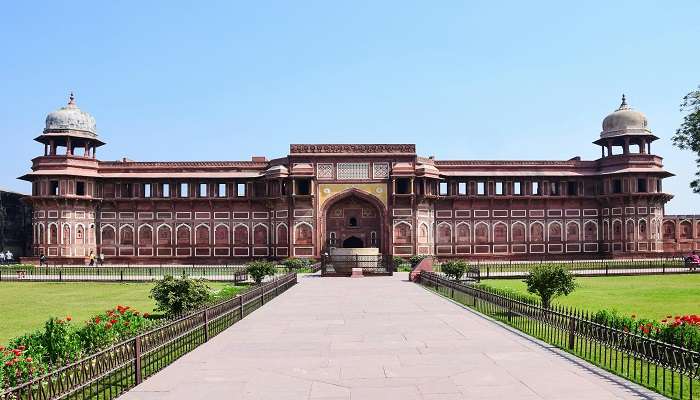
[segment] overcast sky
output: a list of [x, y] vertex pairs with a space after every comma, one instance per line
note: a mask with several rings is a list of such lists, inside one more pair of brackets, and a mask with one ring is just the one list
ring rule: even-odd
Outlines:
[[663, 157], [666, 168], [677, 176], [666, 180], [665, 189], [676, 196], [667, 206], [666, 213], [700, 213], [700, 198], [687, 187], [695, 171], [694, 155], [672, 147], [670, 138], [683, 119], [678, 107], [682, 96], [699, 85], [700, 1], [501, 2], [441, 1], [411, 2], [403, 1], [172, 2], [29, 2], [6, 2], [0, 14], [1, 55], [0, 60], [1, 130], [0, 187], [28, 193], [29, 185], [15, 178], [29, 171], [31, 158], [42, 154], [43, 146], [31, 140], [42, 132], [45, 115], [66, 103], [69, 90], [75, 91], [77, 104], [96, 118], [100, 137], [108, 144], [97, 151], [100, 159], [171, 160], [242, 160], [254, 155], [285, 156], [290, 143], [416, 143], [419, 154], [445, 159], [596, 159], [601, 150], [591, 143], [600, 134], [602, 118], [617, 108], [624, 91], [631, 106], [647, 114], [652, 131], [662, 139], [652, 145], [652, 152]]

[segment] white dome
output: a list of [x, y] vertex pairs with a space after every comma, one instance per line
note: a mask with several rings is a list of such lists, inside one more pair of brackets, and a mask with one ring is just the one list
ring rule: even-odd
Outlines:
[[45, 123], [45, 130], [75, 130], [87, 132], [97, 135], [95, 119], [88, 113], [83, 111], [75, 105], [73, 93], [71, 93], [69, 101], [67, 105], [47, 115]]
[[601, 137], [605, 137], [618, 136], [626, 134], [650, 134], [651, 132], [648, 128], [648, 122], [646, 116], [642, 113], [632, 109], [627, 105], [625, 96], [623, 94], [621, 105], [617, 110], [610, 114], [603, 120], [602, 127]]

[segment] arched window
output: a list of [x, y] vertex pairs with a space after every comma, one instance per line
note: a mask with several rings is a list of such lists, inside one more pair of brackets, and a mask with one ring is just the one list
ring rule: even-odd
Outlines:
[[90, 224], [88, 230], [88, 236], [87, 240], [89, 244], [95, 244], [95, 226], [94, 224]]
[[429, 241], [429, 229], [426, 223], [421, 223], [419, 227], [418, 236], [418, 243], [428, 243]]
[[483, 223], [477, 223], [475, 226], [475, 242], [478, 244], [485, 244], [489, 242], [489, 228], [488, 224], [481, 222]]
[[295, 226], [294, 238], [295, 244], [304, 245], [309, 245], [313, 243], [313, 236], [312, 227], [306, 223], [302, 223]]
[[123, 245], [133, 245], [134, 243], [134, 232], [132, 227], [127, 225], [121, 228], [120, 233], [120, 244]]
[[470, 243], [471, 241], [471, 236], [470, 227], [468, 224], [464, 223], [459, 223], [456, 227], [456, 242], [460, 244], [465, 243]]
[[44, 230], [44, 226], [43, 224], [39, 224], [38, 226], [38, 230], [37, 243], [40, 244], [44, 244], [45, 242], [45, 237], [44, 239], [45, 234]]
[[635, 224], [633, 220], [627, 220], [626, 223], [626, 241], [631, 242], [631, 241], [635, 241]]
[[277, 226], [276, 235], [277, 241], [277, 245], [282, 246], [287, 246], [288, 244], [288, 229], [286, 225], [282, 224], [281, 224]]
[[176, 230], [176, 242], [178, 246], [186, 246], [191, 245], [191, 233], [189, 225], [179, 225]]
[[508, 239], [508, 233], [507, 224], [500, 222], [494, 223], [493, 232], [493, 243], [507, 243]]
[[544, 227], [542, 223], [537, 222], [530, 225], [530, 241], [532, 242], [539, 243], [544, 242]]
[[638, 224], [639, 230], [639, 239], [640, 241], [644, 241], [648, 240], [648, 235], [647, 224], [646, 220], [642, 219], [640, 219]]
[[408, 223], [400, 222], [394, 225], [394, 243], [411, 243], [412, 241], [411, 227]]
[[524, 243], [526, 240], [526, 229], [525, 225], [521, 222], [514, 222], [511, 227], [512, 231], [512, 242], [515, 243]]
[[672, 221], [664, 221], [662, 225], [663, 239], [666, 240], [671, 240], [675, 239], [675, 223]]
[[614, 241], [621, 241], [622, 239], [622, 225], [621, 221], [617, 220], [615, 220], [612, 227], [613, 229], [612, 236]]
[[198, 225], [195, 230], [195, 241], [196, 245], [203, 246], [207, 246], [210, 244], [209, 231], [209, 227], [205, 225]]
[[445, 223], [439, 223], [437, 229], [437, 244], [450, 244], [452, 241], [452, 228], [449, 224]]
[[62, 244], [67, 245], [71, 244], [71, 229], [69, 225], [64, 223], [63, 227], [62, 238]]
[[256, 225], [253, 230], [253, 235], [254, 245], [267, 245], [268, 243], [268, 231], [266, 226], [264, 225]]
[[377, 247], [378, 243], [377, 238], [377, 232], [375, 231], [371, 231], [370, 236], [370, 243], [372, 247]]
[[357, 218], [355, 217], [350, 217], [349, 219], [348, 226], [353, 227], [357, 227], [358, 225]]
[[588, 242], [593, 241], [597, 241], [598, 239], [597, 231], [597, 227], [595, 223], [592, 221], [587, 221], [584, 225], [584, 240]]
[[249, 242], [248, 226], [244, 225], [237, 225], [234, 229], [234, 246], [247, 246]]
[[230, 243], [229, 234], [229, 230], [228, 226], [224, 225], [219, 225], [215, 227], [214, 237], [215, 245], [227, 245]]
[[692, 239], [692, 233], [693, 231], [691, 222], [687, 221], [684, 221], [680, 223], [680, 238], [683, 239]]
[[153, 234], [151, 226], [147, 225], [142, 225], [139, 227], [138, 238], [138, 244], [141, 246], [149, 246], [153, 244]]
[[104, 245], [111, 245], [115, 244], [116, 236], [115, 230], [111, 225], [107, 225], [102, 228], [101, 235], [101, 243]]
[[172, 244], [172, 230], [170, 226], [166, 225], [162, 225], [158, 227], [158, 239], [157, 244], [160, 246], [168, 246]]
[[84, 226], [80, 224], [76, 226], [75, 241], [76, 244], [81, 244], [79, 245], [85, 244], [85, 237]]
[[572, 242], [579, 241], [580, 239], [579, 225], [577, 223], [573, 222], [569, 222], [567, 225], [566, 238], [567, 242]]
[[560, 223], [556, 222], [553, 222], [549, 224], [548, 233], [548, 241], [551, 242], [561, 242], [562, 240], [562, 227]]

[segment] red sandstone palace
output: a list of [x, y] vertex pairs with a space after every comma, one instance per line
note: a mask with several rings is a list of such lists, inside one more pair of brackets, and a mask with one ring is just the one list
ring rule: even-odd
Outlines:
[[292, 144], [288, 156], [271, 160], [257, 156], [248, 161], [143, 162], [97, 160], [96, 149], [105, 144], [98, 138], [94, 118], [77, 107], [72, 94], [68, 105], [48, 115], [43, 133], [34, 140], [44, 145], [44, 154], [33, 159], [32, 171], [20, 178], [32, 182], [32, 195], [26, 198], [33, 208], [33, 254], [45, 254], [54, 259], [81, 264], [92, 253], [131, 263], [172, 262], [217, 262], [258, 257], [317, 257], [332, 247], [377, 247], [381, 253], [397, 255], [430, 254], [442, 257], [498, 257], [519, 258], [640, 256], [700, 249], [700, 218], [664, 215], [664, 206], [673, 196], [663, 191], [662, 179], [672, 175], [663, 169], [662, 158], [652, 154], [651, 143], [658, 139], [648, 127], [645, 115], [628, 107], [624, 98], [620, 107], [605, 118], [600, 136], [594, 143], [602, 149], [598, 160], [534, 161], [439, 160], [419, 156], [413, 144]]

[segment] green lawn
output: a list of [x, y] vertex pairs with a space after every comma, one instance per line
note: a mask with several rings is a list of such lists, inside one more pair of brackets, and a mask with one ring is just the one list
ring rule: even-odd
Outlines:
[[[639, 317], [661, 320], [667, 315], [700, 314], [700, 273], [691, 275], [660, 275], [577, 278], [578, 287], [575, 292], [566, 297], [562, 296], [556, 299], [556, 303], [590, 311], [596, 311], [601, 309], [616, 310], [624, 314], [635, 314]], [[527, 294], [525, 284], [521, 280], [510, 279], [508, 280], [483, 280], [482, 283], [498, 288], [508, 288]]]
[[[130, 306], [142, 312], [153, 312], [154, 301], [148, 297], [153, 283], [95, 283], [1, 282], [0, 287], [0, 345], [4, 345], [11, 338], [41, 327], [50, 316], [63, 317], [70, 315], [75, 322], [83, 322], [93, 315], [120, 304]], [[217, 282], [209, 282], [208, 286], [215, 290], [222, 288], [228, 284]]]

